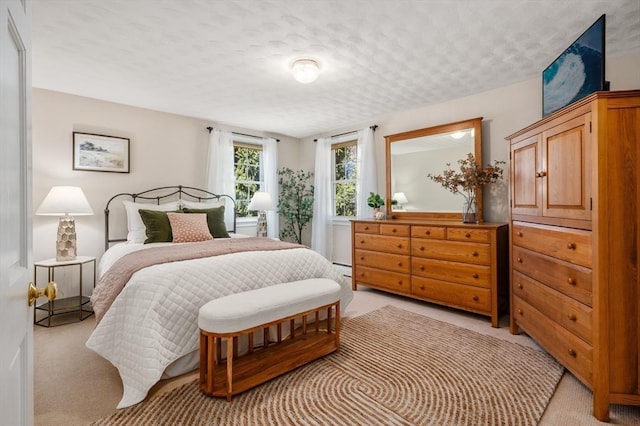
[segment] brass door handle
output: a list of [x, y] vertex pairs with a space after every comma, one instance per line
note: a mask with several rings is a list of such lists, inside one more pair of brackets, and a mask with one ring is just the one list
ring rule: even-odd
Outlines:
[[57, 296], [57, 284], [54, 282], [49, 282], [45, 288], [36, 288], [32, 281], [31, 283], [30, 281], [28, 291], [28, 305], [31, 306], [34, 304], [37, 298], [45, 296], [50, 300], [48, 301], [53, 301]]

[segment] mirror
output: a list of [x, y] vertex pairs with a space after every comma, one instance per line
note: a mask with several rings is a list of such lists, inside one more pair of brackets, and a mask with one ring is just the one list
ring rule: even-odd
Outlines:
[[[422, 218], [460, 220], [464, 198], [459, 194], [453, 194], [439, 184], [428, 178], [427, 174], [440, 175], [447, 167], [448, 162], [454, 170], [459, 170], [458, 160], [464, 159], [469, 152], [473, 153], [478, 163], [482, 165], [482, 117], [386, 136], [386, 160], [387, 182], [386, 195], [387, 217], [396, 219], [407, 218], [417, 219]], [[477, 198], [478, 217], [482, 220], [482, 191], [478, 191]], [[391, 202], [395, 198], [399, 203], [394, 206]]]

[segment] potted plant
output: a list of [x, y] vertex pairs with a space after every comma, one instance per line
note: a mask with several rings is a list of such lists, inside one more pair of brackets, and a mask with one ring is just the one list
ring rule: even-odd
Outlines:
[[493, 165], [488, 165], [484, 168], [477, 163], [473, 154], [469, 153], [466, 158], [458, 161], [459, 167], [459, 171], [452, 170], [450, 163], [447, 163], [447, 168], [442, 174], [438, 175], [428, 174], [427, 177], [436, 182], [441, 184], [446, 189], [455, 194], [460, 194], [464, 197], [465, 201], [463, 205], [462, 218], [464, 223], [477, 223], [479, 219], [477, 214], [476, 197], [477, 192], [483, 185], [492, 184], [503, 176], [503, 170], [500, 166], [506, 162], [496, 160]]
[[312, 184], [313, 173], [301, 170], [295, 171], [289, 168], [283, 167], [277, 171], [278, 175], [279, 195], [278, 212], [283, 219], [284, 225], [280, 232], [280, 238], [284, 240], [290, 239], [299, 244], [302, 244], [303, 230], [311, 220], [313, 215], [314, 187]]
[[373, 208], [374, 214], [374, 218], [379, 219], [381, 218], [380, 215], [382, 213], [380, 209], [385, 204], [384, 200], [380, 195], [376, 193], [370, 192], [370, 194], [368, 198], [367, 199], [367, 203], [369, 207]]

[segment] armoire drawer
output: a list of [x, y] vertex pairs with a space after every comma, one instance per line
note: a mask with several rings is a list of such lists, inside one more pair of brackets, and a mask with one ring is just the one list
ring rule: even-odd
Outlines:
[[481, 287], [490, 288], [491, 283], [491, 270], [490, 266], [463, 263], [432, 259], [417, 257], [412, 257], [412, 270], [414, 275], [446, 281], [451, 281]]
[[530, 224], [522, 222], [513, 222], [513, 233], [512, 240], [513, 244], [522, 247], [582, 266], [590, 268], [592, 265], [592, 232], [583, 230], [536, 224]]
[[459, 228], [451, 227], [447, 227], [447, 239], [455, 241], [463, 241], [482, 242], [486, 243], [490, 242], [490, 236], [491, 234], [489, 230], [479, 229]]
[[513, 269], [522, 273], [548, 286], [549, 286], [578, 301], [592, 307], [592, 269], [576, 265], [517, 246], [512, 246], [512, 261]]
[[355, 273], [356, 281], [360, 284], [366, 285], [369, 284], [375, 287], [383, 288], [393, 292], [409, 294], [411, 291], [411, 284], [410, 275], [406, 274], [396, 273], [368, 267], [356, 266]]
[[411, 226], [411, 236], [417, 238], [442, 239], [446, 239], [446, 227], [428, 226]]
[[514, 295], [512, 308], [515, 321], [524, 331], [543, 347], [555, 358], [591, 389], [593, 382], [592, 371], [593, 347], [550, 319], [520, 298]]
[[367, 266], [392, 271], [409, 274], [411, 270], [411, 264], [410, 257], [406, 255], [391, 254], [379, 252], [363, 250], [355, 250], [355, 264], [358, 265]]
[[407, 237], [394, 237], [381, 235], [361, 234], [356, 234], [354, 238], [354, 249], [362, 249], [397, 254], [403, 254], [408, 255], [410, 252], [410, 239]]
[[411, 293], [417, 297], [427, 299], [450, 306], [461, 307], [479, 312], [491, 312], [491, 291], [488, 289], [442, 281], [428, 278], [419, 277], [414, 275], [412, 278]]
[[591, 308], [548, 287], [516, 271], [513, 275], [513, 294], [524, 300], [543, 314], [553, 321], [559, 324], [588, 343], [592, 345], [592, 310]]
[[379, 224], [375, 223], [355, 223], [354, 225], [354, 229], [355, 233], [359, 233], [378, 234], [379, 232]]
[[489, 244], [477, 243], [470, 243], [444, 240], [412, 239], [411, 255], [416, 256], [458, 262], [478, 264], [489, 265], [491, 261], [491, 249]]

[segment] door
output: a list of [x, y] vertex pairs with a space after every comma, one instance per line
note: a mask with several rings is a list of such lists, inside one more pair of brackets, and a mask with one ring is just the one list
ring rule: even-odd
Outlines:
[[542, 188], [539, 184], [539, 178], [541, 170], [541, 157], [542, 159], [540, 139], [541, 135], [537, 134], [524, 140], [514, 143], [511, 147], [511, 179], [512, 215], [516, 220], [518, 215], [535, 216], [541, 216], [542, 212]]
[[30, 17], [28, 0], [0, 0], [0, 334], [2, 341], [0, 348], [0, 423], [8, 425], [29, 425], [33, 423], [33, 336], [32, 311], [27, 302], [27, 288], [31, 275], [32, 264], [31, 181], [31, 124]]

